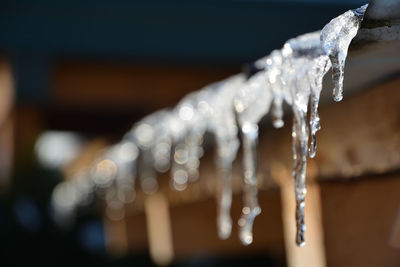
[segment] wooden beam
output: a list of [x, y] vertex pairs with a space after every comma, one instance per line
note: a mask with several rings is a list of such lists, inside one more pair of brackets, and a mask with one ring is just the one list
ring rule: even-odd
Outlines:
[[234, 68], [196, 67], [187, 67], [138, 64], [122, 64], [102, 62], [93, 63], [78, 61], [70, 61], [56, 63], [54, 78], [52, 82], [52, 93], [49, 103], [66, 108], [84, 107], [89, 108], [107, 108], [111, 112], [115, 109], [121, 109], [129, 111], [134, 110], [144, 115], [159, 109], [175, 105], [182, 97], [192, 91], [197, 90], [213, 82], [219, 81], [238, 71]]
[[12, 73], [11, 66], [7, 60], [0, 57], [0, 171], [0, 188], [3, 189], [9, 184], [13, 162], [14, 154], [14, 116], [13, 112], [14, 104], [14, 83]]
[[396, 240], [400, 240], [399, 232], [396, 229], [400, 212], [400, 197], [399, 193], [400, 185], [400, 175], [397, 173], [393, 174], [388, 174], [371, 176], [367, 176], [363, 179], [327, 181], [320, 184], [322, 200], [322, 211], [325, 234], [326, 256], [328, 266], [400, 266], [399, 248], [396, 244]]

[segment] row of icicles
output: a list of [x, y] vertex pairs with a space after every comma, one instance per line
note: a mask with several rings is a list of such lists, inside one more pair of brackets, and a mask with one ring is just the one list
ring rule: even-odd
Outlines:
[[[291, 107], [294, 117], [292, 126], [295, 194], [296, 202], [296, 244], [300, 246], [305, 245], [304, 234], [305, 230], [304, 213], [306, 190], [306, 170], [307, 156], [314, 157], [316, 152], [316, 133], [320, 128], [318, 107], [323, 77], [332, 66], [334, 86], [333, 96], [335, 101], [342, 100], [343, 88], [344, 65], [350, 43], [357, 33], [367, 5], [357, 9], [348, 11], [328, 23], [321, 31], [305, 34], [289, 40], [284, 45], [282, 49], [273, 51], [270, 55], [257, 61], [254, 65], [260, 70], [250, 77], [240, 74], [210, 85], [183, 98], [175, 108], [162, 110], [143, 118], [126, 134], [121, 142], [110, 147], [84, 172], [77, 174], [75, 178], [61, 183], [54, 189], [52, 201], [57, 215], [61, 218], [72, 215], [78, 206], [83, 203], [97, 190], [105, 191], [105, 202], [111, 208], [117, 208], [134, 200], [135, 177], [138, 176], [141, 188], [145, 193], [152, 194], [158, 189], [157, 172], [171, 171], [171, 186], [177, 190], [184, 190], [188, 183], [194, 181], [198, 178], [199, 161], [203, 151], [202, 147], [203, 137], [206, 132], [212, 132], [215, 138], [217, 148], [216, 163], [218, 167], [221, 187], [218, 197], [218, 215], [217, 224], [220, 238], [225, 239], [230, 236], [232, 225], [230, 210], [232, 198], [231, 181], [232, 163], [236, 156], [239, 145], [238, 129], [242, 132], [244, 192], [242, 214], [238, 223], [240, 227], [239, 236], [244, 245], [250, 244], [253, 240], [252, 228], [255, 217], [261, 212], [257, 198], [257, 154], [258, 122], [271, 111], [274, 127], [278, 128], [283, 126], [283, 101]], [[308, 105], [311, 109], [308, 124], [307, 119]], [[309, 146], [309, 130], [311, 134], [311, 141]]]

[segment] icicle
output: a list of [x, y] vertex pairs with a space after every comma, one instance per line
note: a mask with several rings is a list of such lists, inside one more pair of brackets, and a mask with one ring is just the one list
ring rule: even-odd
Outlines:
[[188, 146], [188, 159], [186, 165], [186, 169], [188, 174], [188, 178], [189, 182], [193, 182], [197, 180], [199, 176], [199, 170], [198, 172], [200, 161], [201, 156], [202, 158], [203, 152], [202, 144], [203, 142], [203, 134], [204, 134], [203, 130], [199, 130], [195, 129], [197, 130], [192, 130], [190, 134], [187, 136], [185, 141], [187, 146]]
[[220, 181], [220, 188], [218, 192], [218, 209], [217, 222], [218, 234], [221, 239], [226, 239], [230, 236], [232, 228], [232, 220], [230, 214], [231, 205], [232, 201], [232, 188], [231, 184], [232, 168], [232, 164], [233, 160], [232, 155], [232, 151], [236, 151], [238, 147], [238, 142], [234, 139], [225, 139], [221, 137], [216, 137], [217, 149], [217, 156], [216, 161], [218, 168], [218, 173]]
[[305, 245], [304, 233], [306, 228], [304, 218], [304, 214], [306, 190], [306, 172], [308, 147], [309, 131], [307, 123], [307, 114], [308, 102], [310, 95], [310, 84], [306, 74], [308, 73], [310, 61], [303, 59], [292, 59], [292, 65], [295, 69], [291, 87], [292, 96], [293, 123], [292, 131], [293, 145], [293, 174], [295, 186], [296, 210], [296, 245], [301, 246]]
[[147, 194], [151, 194], [157, 191], [158, 187], [157, 175], [155, 170], [162, 171], [166, 171], [169, 166], [168, 162], [170, 158], [171, 143], [174, 137], [182, 135], [183, 129], [181, 124], [177, 119], [173, 120], [169, 110], [161, 110], [147, 116], [135, 125], [126, 138], [131, 138], [136, 143], [140, 150], [140, 155], [138, 163], [139, 176], [142, 190]]
[[309, 121], [311, 132], [311, 141], [309, 149], [309, 156], [310, 158], [314, 158], [316, 154], [317, 145], [316, 132], [320, 130], [321, 129], [320, 120], [318, 112], [318, 108], [320, 95], [317, 93], [313, 92], [310, 97], [311, 97], [311, 106], [310, 123]]
[[169, 138], [165, 137], [166, 138], [158, 138], [155, 145], [153, 146], [152, 151], [154, 159], [154, 168], [159, 172], [166, 172], [170, 167], [171, 144], [171, 142]]
[[188, 182], [192, 182], [197, 180], [199, 175], [198, 170], [202, 153], [202, 147], [203, 135], [207, 128], [210, 115], [207, 101], [209, 97], [209, 88], [215, 85], [210, 85], [201, 90], [191, 93], [182, 99], [173, 111], [171, 116], [175, 117], [175, 121], [181, 124], [181, 130], [177, 133], [174, 128], [171, 130], [176, 132], [172, 134], [174, 142], [179, 144], [175, 148], [172, 172], [173, 182], [172, 180], [173, 189], [182, 190], [186, 188]]
[[261, 210], [258, 204], [257, 196], [258, 192], [257, 172], [258, 158], [257, 151], [258, 129], [257, 123], [267, 114], [270, 108], [272, 100], [272, 94], [269, 82], [264, 72], [259, 72], [253, 76], [248, 80], [247, 85], [242, 87], [235, 98], [234, 103], [238, 118], [242, 134], [243, 152], [243, 163], [244, 169], [243, 173], [244, 185], [243, 199], [244, 205], [241, 217], [238, 223], [240, 227], [239, 237], [242, 243], [246, 245], [250, 244], [253, 240], [252, 227], [256, 216], [260, 214]]
[[294, 161], [293, 174], [295, 185], [296, 211], [296, 243], [298, 246], [302, 246], [305, 244], [304, 233], [306, 228], [304, 218], [305, 199], [306, 193], [306, 173], [307, 157], [308, 139], [309, 135], [306, 120], [306, 112], [303, 111], [294, 106], [293, 108], [294, 116], [292, 132], [293, 144], [293, 159]]
[[185, 167], [187, 163], [189, 154], [188, 150], [188, 146], [184, 143], [179, 143], [181, 144], [176, 145], [174, 151], [173, 163], [171, 171], [172, 175], [171, 186], [176, 190], [181, 191], [185, 189], [186, 189], [188, 180], [188, 173]]
[[310, 121], [309, 123], [311, 132], [311, 141], [309, 151], [309, 157], [314, 158], [316, 154], [317, 143], [316, 138], [316, 132], [320, 130], [321, 126], [319, 117], [318, 110], [320, 95], [322, 88], [322, 84], [323, 78], [327, 71], [330, 69], [331, 65], [327, 56], [326, 55], [322, 55], [314, 60], [314, 65], [309, 73], [309, 76], [311, 88], [310, 102], [311, 100]]
[[217, 194], [218, 211], [217, 220], [218, 234], [221, 239], [226, 239], [230, 236], [232, 228], [232, 220], [230, 214], [231, 205], [232, 201], [232, 188], [231, 184], [232, 174], [232, 163], [236, 155], [239, 144], [236, 136], [228, 136], [222, 135], [217, 133], [216, 137], [217, 151], [216, 164], [218, 168], [218, 173], [220, 181], [220, 185]]
[[186, 168], [189, 160], [189, 145], [186, 144], [186, 139], [189, 135], [195, 125], [201, 118], [199, 118], [199, 114], [195, 108], [195, 104], [197, 100], [197, 92], [190, 94], [181, 100], [177, 106], [176, 111], [178, 118], [182, 121], [183, 125], [183, 132], [182, 132], [177, 145], [175, 146], [174, 159], [172, 170], [172, 184], [174, 189], [181, 191], [185, 189], [189, 180], [189, 174]]
[[292, 131], [293, 143], [293, 151], [294, 169], [293, 173], [295, 184], [296, 208], [296, 243], [298, 246], [302, 246], [305, 244], [304, 233], [306, 228], [304, 218], [305, 199], [306, 193], [306, 171], [307, 159], [308, 137], [308, 128], [306, 122], [306, 113], [296, 108], [293, 109], [294, 115], [294, 119]]
[[231, 235], [232, 223], [230, 212], [232, 197], [231, 181], [232, 173], [232, 163], [236, 156], [239, 144], [237, 134], [238, 130], [236, 124], [235, 115], [232, 104], [237, 91], [243, 84], [245, 80], [245, 76], [240, 74], [231, 77], [209, 88], [210, 96], [208, 103], [211, 115], [209, 119], [209, 128], [214, 134], [216, 139], [217, 149], [216, 165], [218, 166], [218, 171], [220, 182], [220, 187], [217, 195], [218, 209], [217, 223], [219, 236], [222, 240], [227, 238]]
[[153, 145], [152, 143], [151, 150], [153, 155], [154, 163], [154, 168], [159, 172], [166, 172], [170, 167], [171, 154], [172, 144], [172, 135], [169, 126], [170, 111], [164, 110], [159, 113], [159, 121], [153, 124], [154, 131], [154, 135], [155, 139]]
[[152, 125], [153, 120], [157, 120], [158, 115], [157, 113], [143, 119], [133, 130], [133, 134], [138, 145], [140, 149], [140, 155], [139, 174], [141, 185], [142, 191], [148, 194], [151, 194], [156, 192], [158, 188], [157, 176], [153, 167], [154, 165], [154, 158], [151, 149], [152, 145], [154, 145], [155, 137], [155, 130]]
[[135, 196], [135, 190], [134, 190], [136, 171], [136, 160], [138, 156], [139, 152], [137, 146], [133, 142], [129, 141], [125, 141], [115, 146], [115, 161], [118, 167], [115, 186], [117, 198], [120, 202], [124, 203], [128, 203], [132, 202]]
[[280, 81], [279, 77], [281, 74], [282, 57], [279, 50], [274, 50], [271, 54], [266, 60], [266, 72], [265, 70], [267, 81], [270, 83], [273, 94], [272, 112], [272, 116], [273, 126], [276, 128], [280, 128], [284, 126], [283, 115], [283, 110], [282, 106], [283, 102], [283, 86]]
[[135, 196], [135, 192], [134, 190], [136, 159], [138, 156], [138, 149], [132, 141], [128, 140], [125, 140], [120, 143], [114, 145], [105, 151], [101, 157], [101, 161], [95, 164], [92, 174], [92, 176], [97, 184], [104, 190], [103, 195], [106, 205], [105, 211], [108, 217], [113, 220], [121, 220], [125, 215], [125, 204], [132, 202]]
[[311, 33], [306, 35], [297, 37], [286, 42], [281, 52], [283, 57], [281, 81], [285, 86], [284, 97], [288, 104], [292, 106], [293, 116], [292, 137], [293, 143], [292, 147], [293, 153], [293, 174], [295, 186], [296, 212], [296, 245], [301, 246], [305, 245], [304, 234], [305, 228], [304, 213], [306, 189], [306, 170], [309, 132], [307, 122], [307, 115], [308, 101], [310, 97], [311, 85], [307, 74], [312, 66], [313, 58], [319, 55], [320, 45], [318, 38], [318, 33]]
[[311, 97], [311, 107], [310, 124], [312, 136], [310, 151], [310, 157], [314, 157], [316, 150], [316, 132], [320, 127], [319, 123], [318, 108], [319, 98], [322, 87], [322, 78], [330, 67], [327, 56], [323, 54], [318, 36], [318, 31], [313, 33], [306, 34], [290, 40], [285, 45], [281, 52], [285, 58], [284, 83], [288, 85], [292, 96], [287, 98], [288, 103], [291, 104], [294, 115], [292, 132], [293, 144], [293, 175], [295, 183], [296, 214], [296, 244], [302, 247], [305, 243], [304, 234], [306, 229], [304, 217], [305, 200], [306, 192], [306, 172], [309, 132], [307, 121], [307, 115], [308, 101]]
[[258, 125], [251, 123], [246, 123], [240, 128], [243, 136], [243, 150], [244, 156], [243, 160], [244, 166], [244, 206], [242, 209], [242, 214], [239, 220], [240, 231], [239, 236], [240, 239], [243, 244], [248, 245], [253, 241], [252, 227], [256, 216], [260, 214], [261, 210], [258, 203], [257, 196], [258, 192], [257, 169], [257, 151], [258, 129]]
[[332, 64], [332, 76], [334, 84], [333, 95], [334, 100], [338, 102], [342, 100], [343, 96], [343, 90], [344, 68], [346, 58], [349, 46], [352, 40], [356, 35], [363, 19], [364, 14], [368, 5], [366, 5], [354, 10], [350, 10], [339, 16], [331, 20], [321, 31], [321, 38], [323, 49], [330, 59]]
[[201, 143], [202, 145], [202, 130], [197, 131], [195, 126], [191, 126], [194, 128], [188, 132], [186, 137], [180, 137], [179, 143], [175, 146], [173, 156], [173, 161], [171, 171], [172, 178], [171, 183], [172, 188], [179, 191], [186, 189], [188, 182], [192, 182], [198, 179], [198, 170], [201, 156], [202, 156], [201, 150], [202, 150]]

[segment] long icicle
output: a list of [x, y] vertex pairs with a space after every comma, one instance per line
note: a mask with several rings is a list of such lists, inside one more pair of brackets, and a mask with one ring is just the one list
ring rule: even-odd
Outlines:
[[305, 241], [304, 234], [306, 229], [304, 215], [305, 202], [306, 190], [306, 171], [307, 161], [308, 139], [309, 138], [308, 127], [306, 121], [306, 112], [303, 111], [294, 107], [293, 108], [294, 116], [292, 132], [293, 144], [293, 159], [294, 161], [293, 174], [295, 185], [296, 211], [296, 244], [299, 246], [305, 246]]
[[237, 135], [237, 128], [234, 111], [232, 107], [233, 98], [238, 90], [243, 84], [245, 80], [245, 76], [240, 74], [233, 76], [218, 84], [214, 89], [214, 97], [211, 102], [211, 106], [214, 116], [209, 120], [211, 132], [213, 131], [216, 139], [217, 151], [216, 163], [218, 167], [218, 174], [220, 181], [220, 187], [217, 194], [218, 200], [218, 210], [217, 221], [219, 237], [222, 239], [226, 239], [230, 236], [232, 227], [232, 220], [230, 215], [230, 211], [232, 199], [232, 189], [231, 185], [232, 169], [232, 163], [236, 156], [239, 145], [239, 141]]
[[311, 65], [309, 60], [302, 58], [298, 59], [294, 58], [289, 58], [287, 63], [290, 63], [296, 71], [293, 74], [290, 78], [290, 90], [292, 98], [293, 123], [292, 132], [293, 168], [293, 173], [296, 204], [296, 210], [295, 214], [296, 224], [296, 244], [301, 247], [305, 245], [305, 231], [306, 229], [304, 213], [306, 192], [306, 177], [307, 157], [308, 151], [309, 131], [307, 117], [308, 101], [310, 97], [310, 84], [306, 75], [310, 70]]
[[320, 130], [321, 128], [320, 122], [320, 118], [318, 113], [318, 109], [320, 97], [320, 94], [322, 90], [322, 84], [323, 78], [328, 70], [330, 69], [331, 65], [326, 55], [322, 55], [314, 60], [315, 64], [312, 68], [311, 73], [312, 77], [309, 77], [311, 88], [310, 103], [311, 101], [310, 108], [311, 108], [310, 113], [310, 119], [309, 123], [311, 132], [311, 141], [309, 151], [309, 157], [314, 158], [316, 154], [317, 145], [316, 132]]
[[[264, 116], [269, 112], [273, 99], [273, 95], [271, 85], [264, 72], [258, 72], [248, 79], [248, 85], [243, 87], [239, 90], [234, 102], [235, 109], [237, 113], [237, 120], [240, 126], [243, 148], [243, 203], [242, 214], [238, 223], [240, 227], [239, 232], [239, 238], [243, 244], [248, 245], [252, 242], [253, 238], [252, 230], [255, 217], [261, 212], [261, 208], [259, 207], [257, 197], [258, 193], [257, 182], [257, 175], [258, 157], [257, 153], [258, 127], [257, 125]], [[264, 64], [266, 64], [266, 59], [264, 59]]]
[[232, 229], [232, 221], [230, 213], [231, 206], [232, 200], [232, 187], [231, 183], [232, 173], [232, 165], [233, 159], [230, 152], [233, 146], [237, 146], [237, 142], [234, 140], [230, 140], [217, 137], [217, 157], [216, 161], [218, 168], [218, 173], [220, 184], [219, 189], [217, 195], [218, 196], [217, 203], [218, 207], [217, 218], [218, 234], [220, 239], [226, 239], [230, 236]]
[[249, 245], [253, 240], [253, 236], [252, 229], [255, 217], [260, 214], [261, 210], [258, 203], [257, 196], [258, 189], [257, 172], [257, 151], [258, 129], [257, 124], [245, 122], [241, 128], [243, 142], [244, 184], [244, 206], [242, 209], [242, 214], [239, 220], [240, 231], [239, 238], [244, 245]]

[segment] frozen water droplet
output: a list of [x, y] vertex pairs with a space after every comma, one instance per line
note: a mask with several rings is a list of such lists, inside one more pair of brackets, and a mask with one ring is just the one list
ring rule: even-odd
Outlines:
[[274, 99], [272, 109], [272, 114], [273, 126], [276, 128], [280, 128], [284, 126], [283, 115], [282, 100], [280, 100]]
[[242, 244], [246, 245], [250, 245], [252, 243], [253, 239], [253, 235], [251, 231], [249, 230], [242, 230], [239, 235], [240, 241], [241, 239]]

